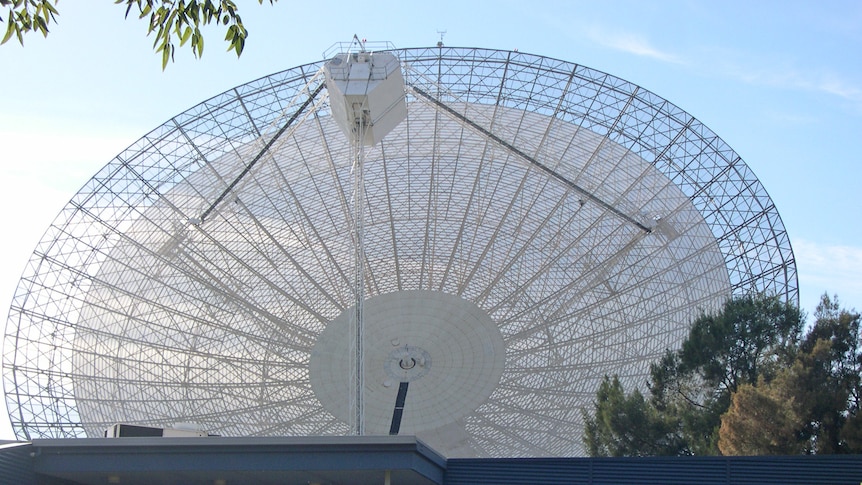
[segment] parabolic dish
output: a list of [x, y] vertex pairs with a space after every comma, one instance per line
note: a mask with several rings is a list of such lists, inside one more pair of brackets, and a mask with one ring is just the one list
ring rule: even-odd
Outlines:
[[[643, 385], [651, 362], [685, 338], [690, 320], [735, 294], [766, 292], [797, 303], [796, 271], [791, 247], [776, 208], [753, 173], [731, 148], [693, 117], [657, 95], [621, 79], [576, 64], [518, 52], [440, 47], [391, 51], [401, 60], [409, 115], [377, 145], [365, 148], [365, 417], [369, 434], [388, 434], [401, 389], [404, 393], [400, 434], [414, 434], [445, 456], [567, 456], [583, 454], [581, 409], [590, 407], [603, 375], [618, 374], [626, 386]], [[77, 193], [49, 228], [25, 269], [13, 302], [5, 334], [3, 381], [13, 427], [19, 439], [98, 436], [114, 422], [159, 426], [188, 421], [221, 436], [346, 435], [350, 378], [346, 326], [353, 304], [352, 146], [331, 118], [320, 62], [293, 68], [234, 88], [174, 117], [112, 160]]]

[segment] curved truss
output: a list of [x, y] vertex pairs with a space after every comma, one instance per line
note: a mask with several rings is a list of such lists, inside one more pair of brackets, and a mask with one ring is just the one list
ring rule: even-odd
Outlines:
[[[631, 83], [576, 64], [517, 52], [445, 48], [398, 50], [407, 86], [408, 119], [365, 155], [365, 290], [372, 313], [424, 311], [413, 324], [379, 317], [379, 350], [371, 344], [369, 369], [369, 432], [385, 434], [397, 390], [385, 375], [398, 376], [397, 360], [412, 356], [429, 365], [411, 381], [400, 432], [414, 433], [448, 456], [537, 456], [582, 454], [580, 408], [589, 405], [603, 375], [617, 373], [629, 385], [641, 384], [652, 360], [684, 338], [691, 317], [736, 293], [767, 292], [798, 302], [793, 252], [776, 208], [750, 169], [718, 136], [675, 105]], [[352, 305], [350, 146], [330, 118], [319, 62], [290, 69], [232, 89], [172, 118], [112, 160], [79, 191], [50, 226], [26, 268], [15, 295], [5, 333], [3, 382], [13, 427], [19, 438], [96, 436], [115, 421], [161, 426], [191, 420], [220, 435], [307, 435], [347, 433], [333, 385], [343, 357], [314, 347], [326, 331]], [[476, 334], [439, 336], [443, 309], [463, 307], [461, 315], [496, 324]], [[415, 331], [410, 338], [426, 344], [400, 351], [393, 333]], [[473, 380], [500, 379], [468, 399]], [[486, 333], [504, 352], [479, 348]]]

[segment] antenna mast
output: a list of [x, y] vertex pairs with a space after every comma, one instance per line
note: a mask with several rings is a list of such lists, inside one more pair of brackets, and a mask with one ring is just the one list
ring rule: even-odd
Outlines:
[[407, 116], [403, 76], [399, 59], [389, 52], [367, 52], [364, 41], [354, 36], [352, 45], [358, 45], [359, 52], [347, 52], [337, 55], [326, 63], [325, 70], [333, 118], [351, 142], [353, 157], [352, 163], [353, 191], [352, 236], [354, 240], [354, 312], [350, 324], [350, 369], [351, 388], [349, 397], [351, 434], [361, 435], [365, 434], [363, 405], [364, 383], [364, 329], [365, 271], [364, 228], [365, 199], [364, 168], [365, 147], [375, 145]]

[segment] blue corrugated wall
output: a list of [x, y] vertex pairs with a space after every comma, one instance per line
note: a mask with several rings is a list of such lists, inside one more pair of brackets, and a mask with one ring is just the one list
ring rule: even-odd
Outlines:
[[817, 456], [743, 457], [666, 457], [644, 458], [554, 458], [532, 459], [451, 459], [447, 461], [445, 485], [509, 485], [518, 484], [627, 485], [743, 485], [747, 484], [768, 485], [862, 485], [862, 455], [821, 455]]
[[34, 472], [32, 459], [29, 453], [33, 452], [31, 443], [12, 443], [0, 445], [0, 484], [16, 484], [20, 485], [36, 483], [36, 476]]
[[[546, 484], [599, 485], [680, 485], [684, 484], [709, 485], [862, 485], [862, 455], [817, 455], [819, 456], [699, 457], [612, 458], [545, 458], [523, 459], [448, 459], [443, 484], [450, 485], [537, 485]], [[0, 484], [58, 483], [62, 481], [35, 475], [31, 453], [34, 449], [30, 443], [0, 445]]]

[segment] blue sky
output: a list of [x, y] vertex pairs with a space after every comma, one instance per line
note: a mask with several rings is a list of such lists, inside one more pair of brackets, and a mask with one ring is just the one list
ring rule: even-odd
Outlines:
[[[503, 1], [367, 2], [301, 2], [282, 0], [273, 7], [242, 0], [240, 12], [251, 33], [241, 60], [226, 52], [221, 30], [209, 29], [203, 60], [194, 60], [184, 49], [163, 73], [143, 21], [123, 19], [124, 9], [109, 2], [59, 2], [60, 20], [47, 39], [30, 35], [22, 48], [12, 41], [0, 47], [0, 65], [5, 93], [0, 103], [0, 215], [7, 229], [0, 241], [0, 310], [4, 317], [21, 272], [45, 229], [73, 194], [102, 166], [141, 136], [187, 108], [239, 84], [303, 63], [317, 61], [334, 42], [350, 40], [354, 33], [371, 40], [389, 40], [398, 47], [429, 46], [441, 39], [449, 46], [512, 49], [576, 62], [623, 78], [664, 97], [705, 123], [739, 153], [765, 186], [779, 210], [793, 245], [799, 274], [802, 309], [812, 311], [822, 293], [837, 294], [845, 306], [862, 308], [862, 197], [859, 192], [862, 158], [858, 146], [862, 138], [862, 2], [740, 1]], [[4, 417], [0, 421], [0, 439], [12, 437]]]

